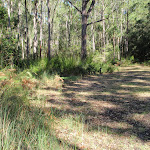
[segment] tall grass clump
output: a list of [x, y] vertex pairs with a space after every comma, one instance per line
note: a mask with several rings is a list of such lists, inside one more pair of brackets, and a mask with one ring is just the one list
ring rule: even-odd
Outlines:
[[0, 149], [6, 150], [17, 149], [41, 149], [45, 150], [50, 149], [60, 149], [60, 145], [59, 142], [53, 134], [52, 125], [54, 120], [46, 115], [43, 111], [38, 108], [31, 106], [33, 107], [30, 106], [28, 98], [29, 94], [27, 90], [23, 89], [23, 87], [18, 83], [14, 84], [4, 86], [6, 87], [1, 88], [0, 97]]

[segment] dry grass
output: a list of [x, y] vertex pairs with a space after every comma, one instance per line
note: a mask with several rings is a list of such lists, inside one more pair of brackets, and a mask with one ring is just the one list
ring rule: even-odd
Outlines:
[[[64, 82], [60, 77], [56, 77], [54, 81], [47, 80], [47, 85], [43, 87], [37, 91], [38, 95], [42, 97], [46, 97], [46, 101], [42, 102], [39, 106], [43, 110], [48, 113], [53, 110], [53, 114], [55, 122], [54, 128], [56, 132], [56, 136], [61, 140], [72, 145], [76, 145], [78, 149], [113, 150], [146, 150], [150, 149], [150, 120], [149, 116], [150, 112], [150, 67], [139, 66], [135, 66], [125, 67], [121, 67], [119, 72], [116, 72], [112, 74], [105, 74], [97, 76], [87, 76], [82, 79], [68, 83], [63, 87]], [[61, 88], [63, 90], [57, 90]]]

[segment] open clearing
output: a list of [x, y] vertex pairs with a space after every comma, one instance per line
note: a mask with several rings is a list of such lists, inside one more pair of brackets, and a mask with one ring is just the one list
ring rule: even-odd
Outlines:
[[126, 67], [120, 67], [118, 71], [112, 74], [93, 75], [87, 76], [82, 78], [77, 81], [67, 81], [61, 91], [54, 87], [56, 86], [51, 86], [40, 88], [37, 92], [39, 99], [45, 96], [46, 100], [41, 104], [36, 101], [32, 103], [40, 107], [48, 114], [53, 112], [53, 117], [55, 121], [54, 125], [55, 133], [56, 137], [60, 140], [60, 143], [64, 142], [70, 145], [70, 149], [82, 149], [111, 150], [146, 150], [150, 149], [150, 67], [143, 66], [137, 65]]

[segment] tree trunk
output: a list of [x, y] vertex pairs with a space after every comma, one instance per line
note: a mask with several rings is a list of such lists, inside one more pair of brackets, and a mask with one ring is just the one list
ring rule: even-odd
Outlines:
[[43, 20], [42, 19], [44, 18], [42, 18], [43, 4], [43, 0], [41, 0], [41, 12], [40, 16], [41, 14], [40, 19], [40, 59], [42, 55], [41, 56], [42, 50], [42, 44], [43, 40], [42, 42], [43, 36], [43, 27], [42, 29], [43, 25]]
[[10, 0], [8, 0], [8, 30], [10, 33], [11, 28], [10, 30], [10, 10], [11, 12], [10, 7]]
[[119, 45], [120, 41], [120, 38], [118, 36], [118, 60], [121, 60], [121, 58], [119, 46], [120, 44]]
[[19, 0], [18, 7], [18, 25], [17, 29], [18, 35], [18, 42], [17, 46], [18, 56], [19, 58], [19, 52], [20, 40], [19, 42], [20, 38], [20, 17], [21, 13], [20, 9], [21, 5], [21, 2]]
[[114, 32], [113, 39], [113, 44], [114, 56], [115, 59], [116, 55], [116, 50], [115, 52], [116, 48], [116, 44], [115, 39], [116, 41], [115, 37], [115, 33]]
[[21, 39], [22, 43], [21, 41], [22, 45], [22, 59], [24, 59], [25, 58], [24, 53], [24, 44], [23, 39], [23, 35], [21, 35]]
[[66, 14], [66, 20], [67, 18], [66, 23], [66, 48], [68, 51], [68, 43], [69, 39], [68, 34], [68, 16]]
[[71, 22], [72, 24], [71, 20], [72, 16], [71, 17], [72, 14], [70, 10], [69, 11], [69, 18], [68, 31], [68, 45], [70, 49], [71, 43]]
[[123, 54], [123, 8], [121, 8], [121, 31], [120, 44], [120, 49], [121, 55], [120, 58]]
[[25, 0], [25, 17], [26, 21], [25, 34], [25, 41], [26, 47], [27, 59], [29, 59], [29, 43], [28, 45], [29, 41], [29, 39], [28, 35], [29, 37], [28, 32], [28, 24], [27, 11], [27, 1]]
[[50, 46], [51, 42], [50, 43], [51, 38], [50, 25], [50, 13], [49, 0], [47, 0], [48, 14], [48, 36], [49, 34], [48, 39], [48, 51], [47, 56], [49, 61], [51, 58], [51, 44]]
[[87, 36], [86, 34], [87, 28], [87, 16], [86, 7], [87, 5], [85, 0], [83, 0], [82, 3], [82, 39], [81, 44], [82, 42], [81, 49], [81, 59], [84, 60], [87, 56], [87, 52], [86, 45], [87, 47], [86, 42], [87, 38], [86, 40]]
[[[128, 35], [129, 29], [128, 31], [129, 25], [129, 11], [127, 7], [127, 24], [126, 35], [127, 33], [126, 38], [126, 55], [128, 51]], [[129, 5], [129, 0], [128, 1], [128, 5]], [[129, 7], [130, 6], [128, 6], [128, 7]]]
[[105, 8], [104, 4], [104, 0], [102, 2], [103, 8], [102, 15], [103, 19], [102, 17], [103, 21], [103, 48], [104, 58], [103, 58], [105, 62], [106, 58], [106, 44], [105, 37], [106, 39], [105, 34], [105, 21], [104, 10]]
[[37, 0], [35, 0], [35, 4], [34, 17], [34, 49], [33, 53], [34, 52], [33, 54], [34, 60], [37, 56], [37, 49], [38, 45], [37, 34]]
[[94, 25], [92, 23], [91, 27], [92, 37], [92, 41], [93, 53], [95, 52], [95, 42], [94, 29]]

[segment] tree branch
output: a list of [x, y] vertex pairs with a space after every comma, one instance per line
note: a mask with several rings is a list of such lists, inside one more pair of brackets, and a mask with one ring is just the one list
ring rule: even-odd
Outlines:
[[91, 12], [95, 4], [95, 0], [92, 0], [92, 2], [87, 13], [88, 18], [90, 13]]
[[87, 24], [88, 27], [89, 25], [97, 23], [107, 19], [109, 18], [104, 18], [106, 19], [101, 19]]
[[74, 5], [73, 4], [70, 0], [67, 0], [76, 10], [82, 14], [82, 11], [79, 9]]
[[97, 23], [110, 18], [108, 17], [119, 8], [123, 3], [123, 1], [119, 6], [119, 7], [115, 9], [110, 13], [109, 13], [107, 18], [98, 20], [87, 24], [88, 27], [89, 25]]

